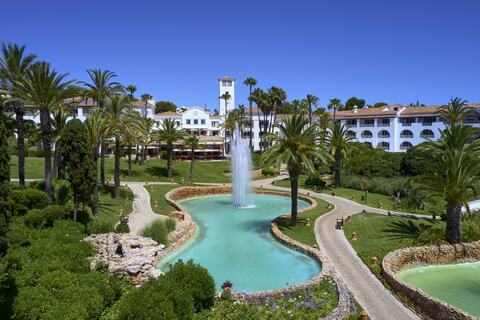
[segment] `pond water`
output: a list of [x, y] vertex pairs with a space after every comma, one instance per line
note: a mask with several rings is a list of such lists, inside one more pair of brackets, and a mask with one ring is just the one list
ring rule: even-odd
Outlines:
[[[290, 211], [290, 198], [272, 195], [255, 195], [253, 200], [256, 206], [247, 208], [236, 208], [231, 205], [232, 201], [232, 195], [219, 195], [194, 198], [184, 200], [180, 203], [191, 215], [197, 225], [197, 230], [193, 238], [185, 247], [161, 260], [157, 267], [163, 270], [168, 270], [168, 265], [181, 259], [186, 262], [191, 259], [207, 268], [215, 280], [218, 291], [223, 281], [228, 280], [232, 281], [234, 285], [233, 289], [237, 291], [257, 291], [281, 288], [303, 282], [316, 275], [321, 271], [321, 267], [317, 261], [306, 255], [288, 248], [277, 241], [270, 233], [269, 224], [275, 217]], [[309, 203], [302, 201], [298, 201], [299, 209], [309, 207]]]
[[420, 289], [431, 296], [457, 307], [475, 316], [480, 316], [480, 262], [474, 262], [470, 263], [464, 263], [448, 265], [436, 265], [406, 269], [399, 272], [398, 275], [404, 281]]

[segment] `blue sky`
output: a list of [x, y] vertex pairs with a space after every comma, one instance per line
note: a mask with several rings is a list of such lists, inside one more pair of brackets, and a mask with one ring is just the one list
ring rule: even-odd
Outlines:
[[70, 1], [4, 1], [0, 23], [0, 40], [24, 44], [41, 59], [51, 62], [58, 71], [67, 72], [75, 79], [86, 80], [85, 69], [98, 67], [115, 71], [123, 84], [136, 84], [139, 94], [148, 92], [158, 100], [170, 100], [180, 105], [218, 106], [218, 92], [217, 77], [225, 74], [237, 77], [236, 104], [246, 103], [247, 89], [240, 83], [248, 76], [254, 76], [262, 89], [274, 85], [286, 89], [289, 99], [302, 98], [309, 93], [317, 95], [322, 106], [335, 96], [344, 100], [353, 95], [366, 99], [368, 104], [383, 100], [390, 103], [409, 103], [418, 100], [426, 104], [444, 104], [453, 96], [459, 96], [473, 102], [480, 102], [480, 0], [438, 0], [366, 1], [352, 0], [326, 1], [247, 0], [237, 1], [145, 1], [96, 0]]

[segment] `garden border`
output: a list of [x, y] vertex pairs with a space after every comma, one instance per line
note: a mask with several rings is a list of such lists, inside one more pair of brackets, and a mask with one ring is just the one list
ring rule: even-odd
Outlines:
[[480, 240], [476, 242], [452, 245], [437, 245], [418, 247], [410, 247], [396, 250], [389, 253], [385, 256], [382, 262], [382, 273], [387, 282], [391, 285], [394, 290], [409, 298], [421, 309], [423, 313], [432, 318], [437, 319], [459, 320], [462, 319], [479, 319], [454, 306], [444, 302], [427, 294], [418, 288], [401, 280], [395, 273], [418, 264], [433, 265], [459, 263], [471, 260], [480, 261]]
[[[322, 268], [321, 272], [308, 280], [299, 284], [275, 290], [260, 291], [249, 293], [250, 296], [259, 297], [270, 297], [282, 295], [285, 290], [292, 292], [305, 289], [319, 283], [328, 278], [332, 278], [335, 283], [338, 294], [338, 303], [336, 307], [328, 316], [322, 319], [328, 320], [333, 319], [339, 319], [349, 315], [353, 309], [352, 296], [347, 286], [330, 261], [328, 257], [320, 250], [294, 240], [282, 233], [278, 227], [278, 223], [280, 220], [290, 216], [289, 214], [282, 214], [270, 222], [270, 230], [275, 239], [284, 245], [292, 249], [308, 255], [316, 260], [321, 264]], [[160, 259], [180, 248], [188, 242], [193, 236], [195, 232], [195, 224], [192, 218], [184, 208], [176, 202], [184, 199], [202, 196], [224, 194], [231, 193], [232, 188], [231, 185], [203, 187], [182, 187], [171, 190], [164, 195], [167, 202], [184, 215], [186, 224], [182, 231], [179, 230], [177, 239], [172, 239], [170, 246], [163, 251]], [[298, 214], [314, 209], [317, 205], [317, 201], [309, 196], [298, 194], [299, 199], [309, 202], [310, 206], [299, 211]], [[285, 196], [290, 196], [290, 192], [279, 191], [261, 188], [256, 188], [255, 192], [261, 194], [271, 194]]]

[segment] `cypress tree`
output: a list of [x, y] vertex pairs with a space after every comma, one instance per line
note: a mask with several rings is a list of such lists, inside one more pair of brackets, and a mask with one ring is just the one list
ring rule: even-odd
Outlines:
[[68, 122], [62, 130], [61, 137], [59, 143], [59, 151], [62, 157], [62, 164], [64, 168], [66, 176], [72, 188], [74, 204], [74, 213], [73, 220], [77, 221], [77, 211], [80, 203], [89, 203], [91, 199], [96, 182], [95, 168], [91, 152], [91, 146], [89, 145], [86, 128], [80, 120], [75, 119]]

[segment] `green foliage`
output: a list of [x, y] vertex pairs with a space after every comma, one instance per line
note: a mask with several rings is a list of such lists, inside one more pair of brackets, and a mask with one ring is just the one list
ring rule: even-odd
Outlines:
[[159, 101], [155, 103], [155, 113], [159, 113], [171, 111], [169, 112], [175, 112], [177, 108], [176, 104], [172, 103], [174, 102], [164, 101]]
[[400, 165], [403, 157], [403, 153], [398, 153], [388, 152], [378, 149], [369, 149], [346, 161], [347, 168], [354, 174], [369, 177], [383, 177], [388, 178], [395, 177], [400, 175]]
[[130, 232], [130, 228], [129, 228], [128, 224], [124, 224], [120, 223], [115, 227], [115, 232], [118, 233], [128, 233]]
[[94, 219], [88, 223], [85, 227], [85, 232], [88, 234], [99, 234], [113, 232], [114, 228], [110, 222], [104, 221], [96, 219]]
[[28, 157], [36, 157], [43, 158], [45, 155], [45, 151], [43, 150], [31, 149], [26, 153], [28, 153]]
[[471, 242], [480, 240], [480, 216], [479, 212], [474, 212], [476, 213], [464, 214], [462, 217], [462, 242]]
[[176, 225], [176, 221], [170, 218], [165, 219], [160, 219], [156, 220], [142, 230], [142, 235], [146, 237], [150, 237], [158, 243], [161, 244], [168, 245], [168, 233], [174, 230]]
[[272, 166], [268, 166], [261, 169], [261, 174], [264, 176], [268, 176], [272, 177], [277, 176], [279, 175], [279, 171], [278, 167], [271, 165]]
[[344, 108], [341, 109], [344, 110], [352, 110], [354, 106], [356, 106], [360, 109], [364, 107], [365, 105], [365, 101], [364, 99], [360, 99], [354, 96], [350, 98], [345, 102]]
[[427, 174], [432, 174], [433, 169], [437, 162], [438, 162], [435, 156], [432, 152], [426, 150], [425, 147], [430, 142], [425, 142], [408, 149], [405, 154], [401, 162], [400, 171], [402, 175], [409, 176], [415, 176]]
[[47, 198], [45, 192], [32, 188], [27, 188], [23, 189], [17, 189], [13, 190], [9, 193], [8, 204], [9, 210], [15, 215], [23, 215], [30, 209], [44, 209], [47, 205]]
[[321, 177], [320, 173], [316, 172], [312, 174], [309, 174], [305, 180], [305, 185], [308, 186], [322, 188], [326, 186], [326, 182], [325, 181], [321, 179]]
[[383, 107], [388, 105], [387, 103], [383, 102], [377, 102], [371, 107], [376, 108], [378, 108]]
[[66, 216], [65, 208], [61, 206], [56, 205], [52, 205], [47, 207], [43, 209], [33, 209], [29, 211], [25, 216], [24, 221], [27, 226], [34, 228], [50, 227], [53, 226], [55, 220], [61, 219]]
[[10, 215], [7, 209], [7, 205], [8, 197], [10, 189], [10, 165], [9, 167], [10, 156], [8, 150], [8, 132], [2, 120], [0, 120], [0, 257], [6, 250], [6, 244], [5, 237], [8, 227], [9, 217]]

